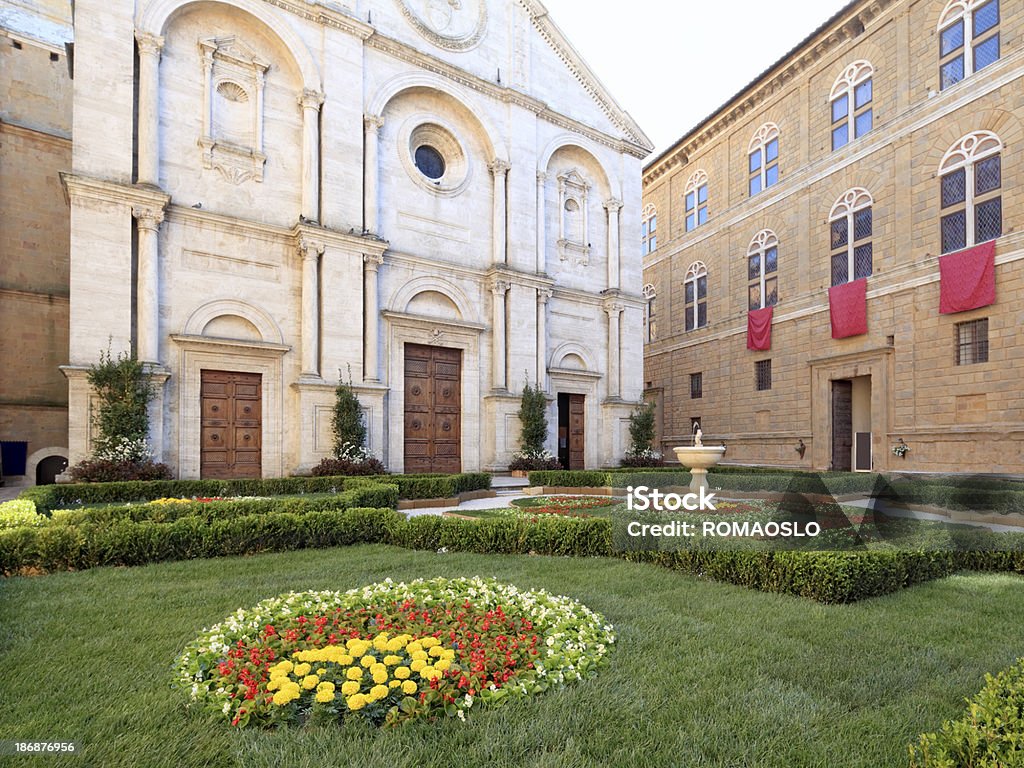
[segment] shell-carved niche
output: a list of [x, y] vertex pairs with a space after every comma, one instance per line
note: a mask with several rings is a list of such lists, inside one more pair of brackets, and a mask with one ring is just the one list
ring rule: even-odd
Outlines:
[[228, 181], [238, 185], [247, 180], [262, 181], [266, 156], [263, 152], [263, 120], [265, 75], [270, 66], [235, 36], [199, 40], [203, 71], [204, 95], [203, 131], [198, 143], [202, 151], [203, 168], [218, 170]]
[[575, 264], [588, 265], [590, 252], [588, 210], [588, 195], [590, 186], [578, 171], [572, 170], [558, 175], [559, 203], [559, 254], [562, 261], [571, 261]]

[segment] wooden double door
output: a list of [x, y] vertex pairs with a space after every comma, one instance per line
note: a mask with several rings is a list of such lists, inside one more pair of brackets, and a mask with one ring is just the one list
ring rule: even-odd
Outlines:
[[201, 448], [200, 477], [206, 479], [261, 478], [262, 453], [261, 374], [203, 370], [201, 374]]
[[558, 393], [558, 421], [559, 425], [558, 458], [564, 468], [568, 470], [585, 470], [585, 395], [580, 394]]
[[404, 353], [404, 472], [409, 473], [457, 473], [461, 471], [461, 350], [406, 343]]

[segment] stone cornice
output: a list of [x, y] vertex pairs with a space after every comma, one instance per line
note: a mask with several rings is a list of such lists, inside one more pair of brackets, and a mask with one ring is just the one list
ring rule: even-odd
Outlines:
[[59, 174], [68, 202], [78, 199], [89, 199], [107, 202], [118, 203], [135, 208], [163, 209], [170, 203], [170, 195], [157, 188], [141, 185], [130, 185], [64, 172]]
[[60, 134], [11, 122], [6, 120], [0, 120], [0, 133], [7, 133], [26, 138], [41, 143], [48, 143], [61, 148], [71, 148], [71, 134]]
[[306, 20], [328, 27], [340, 30], [365, 40], [374, 34], [374, 28], [368, 24], [345, 13], [338, 9], [313, 2], [304, 2], [300, 0], [265, 0], [268, 4], [273, 5]]
[[799, 81], [802, 75], [839, 47], [858, 37], [867, 26], [900, 0], [864, 0], [855, 7], [847, 7], [735, 96], [731, 100], [657, 157], [644, 170], [644, 184], [650, 183], [674, 168], [686, 164], [690, 155], [754, 111], [762, 108], [764, 102]]
[[638, 158], [644, 158], [649, 154], [653, 145], [644, 137], [646, 145], [627, 133], [627, 138], [612, 136], [585, 125], [574, 119], [553, 110], [542, 101], [514, 89], [495, 84], [401, 42], [374, 32], [366, 41], [366, 45], [388, 55], [444, 77], [458, 84], [483, 94], [490, 98], [518, 106], [534, 113], [541, 119], [567, 130], [580, 134], [595, 142]]
[[306, 223], [298, 223], [289, 233], [297, 245], [302, 242], [318, 243], [328, 247], [337, 248], [366, 255], [382, 257], [388, 246], [388, 242], [377, 238], [357, 235], [352, 232], [346, 233], [319, 226]]
[[478, 332], [483, 332], [489, 330], [489, 326], [482, 324], [469, 322], [464, 320], [454, 320], [430, 316], [399, 312], [388, 310], [381, 310], [380, 315], [388, 320], [409, 322], [421, 325], [431, 325]]
[[527, 11], [533, 25], [540, 35], [552, 48], [561, 60], [567, 66], [584, 89], [598, 104], [610, 120], [626, 134], [637, 147], [646, 151], [641, 157], [646, 156], [655, 146], [629, 114], [621, 108], [580, 55], [551, 21], [546, 8], [537, 0], [519, 0], [519, 4]]

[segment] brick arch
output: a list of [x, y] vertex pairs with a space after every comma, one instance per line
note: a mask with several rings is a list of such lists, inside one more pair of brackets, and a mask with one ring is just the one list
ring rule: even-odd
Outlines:
[[928, 178], [934, 177], [943, 158], [951, 147], [964, 136], [975, 131], [985, 130], [995, 133], [1003, 142], [1005, 151], [1011, 151], [1024, 137], [1024, 123], [1013, 113], [997, 108], [994, 108], [964, 115], [957, 120], [946, 123], [938, 134], [921, 160]]

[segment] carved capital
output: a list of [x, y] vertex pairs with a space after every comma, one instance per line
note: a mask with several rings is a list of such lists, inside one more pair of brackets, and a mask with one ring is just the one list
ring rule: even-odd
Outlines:
[[511, 167], [510, 163], [501, 159], [496, 159], [488, 164], [488, 168], [494, 177], [502, 176], [508, 173]]
[[325, 243], [306, 237], [301, 237], [298, 245], [299, 255], [303, 258], [308, 260], [317, 258], [325, 252]]
[[147, 230], [155, 232], [159, 230], [160, 225], [164, 219], [164, 212], [162, 208], [153, 208], [137, 206], [132, 208], [132, 213], [136, 220], [137, 226], [140, 231]]
[[547, 289], [537, 288], [537, 300], [540, 305], [546, 305], [553, 296], [553, 289]]
[[536, 175], [537, 179], [538, 185], [543, 185], [547, 182], [548, 175], [545, 171], [538, 171]]
[[314, 109], [318, 110], [323, 103], [325, 98], [323, 93], [310, 89], [304, 89], [298, 98], [298, 102], [303, 109]]
[[614, 299], [606, 299], [603, 304], [603, 309], [608, 315], [610, 319], [618, 319], [619, 315], [626, 309], [624, 304]]
[[624, 203], [620, 200], [613, 198], [607, 201], [603, 204], [605, 209], [610, 213], [617, 213], [624, 207]]
[[490, 283], [490, 291], [496, 296], [503, 296], [507, 293], [511, 286], [511, 283], [507, 280], [499, 278], [494, 278]]
[[378, 132], [385, 122], [383, 117], [376, 115], [364, 115], [364, 131], [367, 133], [374, 133]]
[[377, 271], [384, 262], [384, 258], [382, 254], [364, 254], [363, 257], [364, 269], [367, 271]]
[[135, 35], [140, 55], [146, 55], [159, 57], [165, 42], [164, 37], [147, 32], [143, 32], [136, 30]]

